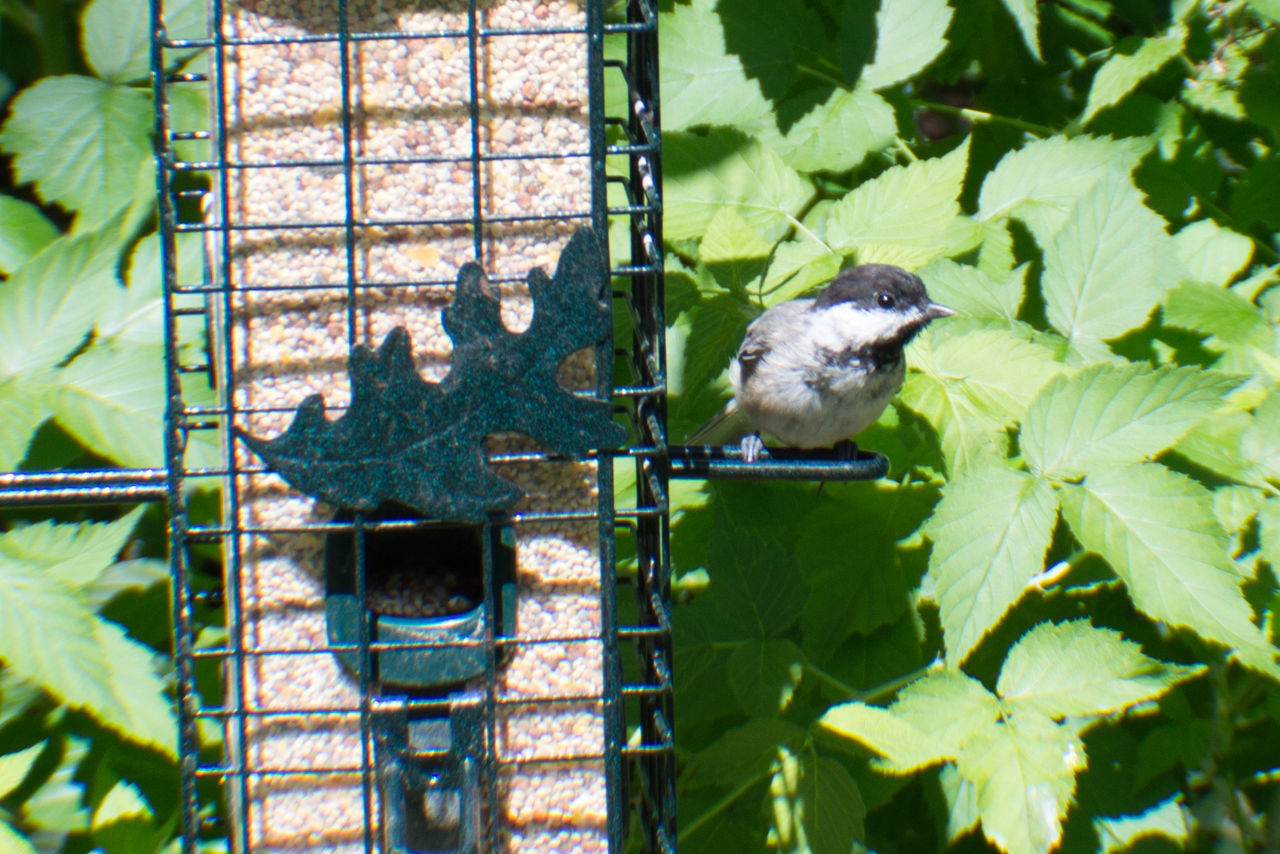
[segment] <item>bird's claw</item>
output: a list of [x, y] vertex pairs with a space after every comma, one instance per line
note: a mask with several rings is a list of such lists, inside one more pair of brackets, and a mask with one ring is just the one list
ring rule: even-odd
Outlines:
[[763, 452], [765, 447], [762, 439], [758, 433], [751, 433], [743, 436], [740, 442], [740, 450], [743, 462], [751, 464], [757, 462]]
[[836, 453], [839, 459], [846, 461], [851, 461], [857, 459], [859, 453], [859, 449], [857, 443], [849, 439], [845, 439], [837, 442], [833, 445], [833, 449]]

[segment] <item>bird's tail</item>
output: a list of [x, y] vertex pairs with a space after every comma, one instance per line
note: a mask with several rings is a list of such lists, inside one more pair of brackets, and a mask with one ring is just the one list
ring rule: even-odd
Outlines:
[[736, 442], [746, 433], [752, 432], [750, 424], [746, 417], [738, 408], [735, 401], [731, 399], [720, 411], [685, 439], [685, 444], [690, 446], [701, 445], [713, 445], [717, 446]]

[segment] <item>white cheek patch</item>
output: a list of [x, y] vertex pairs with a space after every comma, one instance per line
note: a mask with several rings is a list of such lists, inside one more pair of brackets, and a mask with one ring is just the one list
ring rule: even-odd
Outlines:
[[839, 303], [817, 313], [811, 329], [812, 341], [815, 346], [837, 351], [853, 346], [874, 342], [891, 336], [902, 324], [904, 319], [902, 313], [880, 309], [859, 309], [847, 303]]

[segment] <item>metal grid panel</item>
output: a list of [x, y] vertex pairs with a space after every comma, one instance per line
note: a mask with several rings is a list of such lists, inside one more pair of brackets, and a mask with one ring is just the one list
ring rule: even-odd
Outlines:
[[[169, 497], [184, 766], [185, 850], [193, 850], [202, 836], [230, 833], [237, 850], [383, 849], [379, 831], [400, 818], [384, 796], [387, 772], [374, 759], [407, 720], [477, 719], [480, 762], [464, 766], [487, 805], [474, 821], [482, 850], [521, 847], [512, 820], [510, 775], [530, 775], [534, 802], [547, 799], [553, 778], [584, 772], [605, 781], [605, 826], [585, 835], [563, 834], [528, 850], [673, 849], [674, 803], [664, 469], [659, 169], [655, 8], [631, 2], [625, 22], [604, 23], [598, 2], [567, 24], [539, 3], [525, 21], [502, 20], [475, 1], [446, 9], [434, 26], [406, 25], [378, 9], [302, 6], [292, 28], [252, 29], [282, 9], [214, 2], [207, 39], [156, 39], [152, 67], [163, 69], [176, 52], [206, 49], [210, 69], [156, 78], [162, 231], [170, 330], [182, 314], [210, 310], [215, 357], [208, 366], [181, 366], [170, 334]], [[632, 258], [614, 267], [621, 310], [635, 326], [627, 361], [636, 372], [633, 385], [611, 390], [611, 352], [595, 354], [596, 389], [626, 403], [641, 441], [627, 451], [641, 471], [635, 502], [614, 513], [611, 465], [590, 463], [599, 498], [580, 507], [533, 501], [483, 537], [486, 578], [494, 579], [493, 545], [511, 528], [596, 531], [599, 613], [591, 636], [483, 637], [484, 677], [450, 696], [377, 692], [370, 665], [391, 646], [371, 641], [369, 621], [359, 621], [354, 703], [330, 704], [320, 690], [306, 709], [259, 702], [260, 671], [274, 667], [299, 676], [295, 662], [334, 656], [324, 637], [307, 646], [262, 630], [259, 566], [272, 538], [323, 547], [325, 537], [348, 537], [354, 548], [356, 597], [368, 602], [370, 579], [364, 556], [374, 538], [432, 528], [426, 520], [309, 516], [303, 500], [274, 483], [265, 490], [295, 512], [264, 520], [253, 512], [268, 474], [245, 453], [231, 453], [228, 470], [192, 471], [183, 465], [182, 447], [191, 430], [218, 430], [225, 448], [236, 448], [232, 425], [280, 428], [296, 397], [246, 394], [245, 374], [279, 381], [320, 372], [327, 403], [340, 410], [344, 390], [333, 364], [352, 344], [378, 341], [402, 304], [425, 304], [438, 314], [459, 259], [480, 261], [514, 307], [503, 319], [519, 325], [522, 264], [502, 243], [530, 228], [588, 223], [604, 235], [610, 214], [626, 221]], [[494, 44], [579, 38], [588, 87], [583, 144], [499, 151], [509, 132], [499, 120], [491, 81], [505, 73]], [[583, 644], [601, 659], [597, 687], [554, 694], [556, 704], [595, 703], [586, 728], [600, 733], [593, 751], [502, 753], [503, 709], [546, 706], [548, 692], [505, 691], [500, 686], [511, 656], [544, 646], [560, 659]], [[192, 554], [212, 542], [226, 553], [226, 643], [203, 646], [193, 634]], [[359, 789], [359, 832], [272, 836], [280, 813], [307, 808], [308, 793], [337, 785]], [[254, 319], [269, 316], [274, 326], [300, 304], [303, 322], [283, 324], [303, 336], [321, 326], [328, 335], [319, 350], [265, 365], [238, 348], [255, 341]], [[408, 139], [430, 119], [412, 112], [433, 91], [422, 76], [439, 65], [457, 71], [465, 95], [441, 108], [462, 107], [446, 139]], [[466, 189], [470, 210], [405, 209], [403, 203], [378, 206], [376, 179], [384, 190], [401, 183], [450, 184]], [[633, 624], [620, 625], [613, 586], [614, 528], [635, 532], [639, 570]], [[271, 138], [290, 118], [270, 101], [237, 100], [246, 85], [262, 94], [298, 86], [287, 69], [307, 65], [319, 76], [298, 95], [311, 112], [295, 140]], [[336, 740], [349, 756], [316, 754], [269, 765], [270, 733], [293, 729], [354, 734]], [[538, 197], [539, 164], [584, 165], [575, 177], [590, 188], [580, 204]], [[194, 527], [184, 512], [185, 487], [203, 482], [224, 486], [223, 523]], [[173, 124], [183, 87], [211, 85], [217, 102], [210, 128]], [[576, 465], [520, 446], [494, 449], [490, 462], [516, 474]], [[179, 398], [179, 372], [209, 370], [222, 389], [221, 406], [193, 406]], [[179, 242], [187, 233], [205, 237], [212, 269], [200, 287], [186, 287]], [[592, 824], [572, 802], [534, 805], [535, 824]], [[389, 60], [393, 77], [414, 89], [375, 104], [377, 64]], [[626, 202], [606, 211], [605, 157], [626, 162], [617, 181]], [[604, 108], [604, 73], [625, 78], [629, 103]], [[508, 208], [493, 204], [495, 189], [523, 179], [535, 181]], [[627, 59], [605, 64], [602, 53], [605, 34], [627, 40]], [[226, 826], [202, 808], [211, 795], [232, 813]], [[424, 373], [447, 363], [447, 353], [417, 352]], [[226, 748], [201, 748], [201, 728], [223, 732]], [[209, 141], [212, 156], [192, 159], [182, 145]], [[388, 134], [400, 140], [396, 151], [373, 150], [371, 142]], [[482, 596], [491, 615], [502, 591], [490, 583]], [[519, 96], [536, 104], [542, 90], [525, 79]], [[418, 751], [427, 761], [445, 758], [437, 743]], [[554, 259], [554, 241], [543, 240], [539, 264]], [[623, 683], [623, 652], [639, 653]], [[412, 58], [422, 54], [438, 61], [415, 69]], [[567, 719], [550, 715], [552, 736]], [[289, 792], [272, 808], [271, 790]], [[343, 819], [321, 816], [331, 832]], [[447, 844], [465, 848], [466, 834]]]

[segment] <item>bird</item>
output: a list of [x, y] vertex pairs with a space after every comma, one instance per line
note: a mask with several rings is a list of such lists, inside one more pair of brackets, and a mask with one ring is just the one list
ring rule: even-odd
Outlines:
[[842, 270], [813, 298], [796, 298], [770, 307], [750, 324], [728, 370], [734, 397], [721, 412], [689, 438], [686, 444], [712, 444], [745, 418], [755, 430], [742, 436], [740, 447], [743, 462], [755, 463], [764, 452], [763, 431], [789, 446], [804, 448], [834, 447], [849, 459], [858, 451], [851, 438], [875, 421], [901, 387], [905, 376], [904, 346], [933, 320], [956, 314], [952, 309], [931, 301], [921, 278], [897, 266], [868, 263]]

